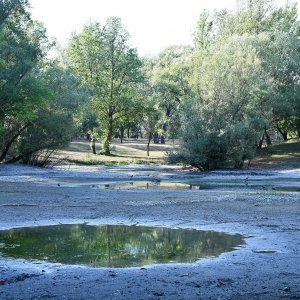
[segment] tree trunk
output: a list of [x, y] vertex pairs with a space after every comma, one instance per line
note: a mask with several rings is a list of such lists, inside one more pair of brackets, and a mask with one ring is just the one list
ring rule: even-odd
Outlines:
[[263, 134], [258, 143], [257, 148], [258, 151], [262, 149], [263, 142], [265, 137], [265, 134]]
[[166, 123], [164, 123], [162, 128], [164, 133], [161, 135], [160, 140], [161, 144], [165, 144], [166, 143], [166, 139], [165, 137], [168, 130], [168, 124]]
[[94, 154], [96, 154], [96, 147], [94, 143], [92, 146], [93, 155]]
[[234, 167], [237, 169], [239, 169], [243, 168], [244, 162], [245, 161], [236, 160], [235, 163]]
[[265, 128], [264, 132], [266, 139], [267, 146], [273, 145], [272, 144], [272, 142], [270, 137], [266, 129]]
[[147, 156], [149, 157], [150, 148], [150, 144], [152, 137], [152, 133], [149, 133], [147, 145]]
[[120, 131], [120, 142], [123, 143], [124, 133], [124, 128], [121, 128]]
[[110, 144], [112, 139], [113, 129], [113, 119], [112, 115], [109, 115], [108, 125], [106, 137], [104, 138], [103, 145], [103, 154], [106, 155], [110, 155]]
[[6, 144], [3, 151], [2, 152], [0, 156], [0, 162], [4, 160], [10, 148], [14, 142], [19, 136], [28, 126], [28, 125], [29, 124], [25, 125], [18, 130], [16, 134], [12, 136], [12, 137]]
[[159, 137], [158, 133], [154, 133], [153, 136], [153, 140], [154, 144], [159, 144]]
[[282, 136], [284, 141], [287, 141], [288, 139], [288, 132], [282, 128], [281, 129], [279, 125], [277, 122], [276, 127], [278, 131]]

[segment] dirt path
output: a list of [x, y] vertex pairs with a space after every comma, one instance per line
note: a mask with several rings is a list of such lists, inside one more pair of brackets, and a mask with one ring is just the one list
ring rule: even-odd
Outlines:
[[[185, 299], [300, 299], [300, 194], [296, 191], [287, 191], [281, 187], [300, 187], [300, 173], [282, 173], [258, 171], [233, 173], [232, 172], [197, 174], [179, 172], [176, 168], [155, 169], [147, 167], [108, 168], [80, 171], [64, 171], [35, 169], [16, 166], [0, 166], [0, 229], [63, 223], [67, 224], [87, 222], [91, 224], [130, 224], [190, 228], [237, 233], [247, 236], [246, 245], [234, 251], [225, 253], [216, 258], [207, 258], [191, 264], [176, 264], [149, 266], [142, 268], [109, 269], [105, 268], [94, 269], [86, 267], [34, 262], [1, 258], [1, 244], [0, 247], [0, 299]], [[219, 186], [211, 189], [195, 190], [120, 190], [91, 188], [89, 184], [85, 186], [67, 185], [76, 182], [98, 182], [131, 180], [146, 179], [152, 180], [179, 180], [220, 182]], [[236, 182], [236, 187], [225, 183]], [[244, 181], [244, 186], [238, 186]]]

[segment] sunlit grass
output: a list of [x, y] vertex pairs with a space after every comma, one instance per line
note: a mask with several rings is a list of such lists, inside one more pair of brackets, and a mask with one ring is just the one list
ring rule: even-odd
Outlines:
[[101, 148], [100, 143], [96, 143], [96, 148], [97, 154], [92, 154], [87, 140], [79, 140], [71, 143], [67, 149], [61, 152], [62, 155], [66, 157], [66, 162], [70, 163], [86, 165], [103, 165], [108, 166], [117, 165], [140, 164], [158, 164], [164, 163], [167, 151], [174, 149], [175, 145], [171, 142], [168, 144], [150, 144], [150, 156], [147, 156], [147, 144], [146, 140], [128, 140], [121, 144], [118, 140], [112, 142], [111, 149], [111, 155], [100, 155]]
[[[144, 159], [148, 158], [146, 151], [141, 152], [139, 151], [130, 151], [132, 152], [126, 151], [111, 151], [112, 155], [116, 157], [121, 157], [140, 158], [144, 158]], [[153, 158], [162, 159], [165, 157], [165, 153], [162, 151], [151, 151], [150, 154], [150, 159]]]
[[270, 146], [262, 150], [257, 157], [253, 160], [252, 165], [260, 167], [267, 167], [282, 166], [286, 165], [297, 168], [300, 167], [300, 139], [293, 139], [281, 144], [275, 145]]
[[110, 156], [96, 155], [90, 156], [92, 155], [85, 155], [78, 156], [78, 155], [74, 157], [69, 157], [65, 160], [70, 163], [86, 165], [100, 165], [109, 166], [118, 165], [139, 164], [151, 164], [160, 163], [163, 161], [155, 159], [151, 158], [146, 159], [138, 158], [115, 156], [116, 155]]
[[[166, 162], [167, 152], [178, 149], [178, 141], [174, 144], [170, 142], [164, 145], [160, 144], [150, 144], [150, 155], [148, 158], [146, 149], [147, 145], [146, 140], [127, 140], [122, 144], [117, 140], [112, 143], [110, 156], [108, 156], [97, 154], [96, 155], [92, 154], [89, 146], [89, 142], [85, 140], [73, 141], [66, 150], [61, 152], [62, 156], [66, 157], [66, 162], [70, 163], [86, 165], [102, 165], [106, 166], [136, 164], [161, 164]], [[256, 168], [267, 168], [287, 165], [293, 167], [300, 168], [300, 139], [294, 139], [282, 144], [274, 145], [264, 149], [251, 163], [251, 167]], [[98, 154], [101, 151], [100, 143], [96, 143], [96, 148]]]
[[294, 156], [287, 154], [274, 154], [270, 156], [270, 158], [275, 159], [282, 159], [287, 158], [291, 158]]

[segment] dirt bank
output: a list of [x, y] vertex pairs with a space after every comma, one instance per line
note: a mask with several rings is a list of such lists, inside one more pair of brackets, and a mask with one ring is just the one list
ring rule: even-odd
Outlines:
[[[149, 266], [142, 268], [130, 268], [116, 269], [100, 268], [96, 269], [85, 267], [0, 258], [0, 299], [7, 299], [169, 299], [300, 299], [300, 195], [296, 188], [300, 186], [300, 174], [296, 172], [253, 171], [249, 172], [219, 172], [200, 174], [184, 173], [175, 168], [126, 167], [122, 169], [106, 168], [81, 171], [43, 170], [17, 166], [0, 166], [0, 229], [63, 223], [67, 224], [87, 222], [91, 224], [130, 224], [190, 228], [238, 233], [247, 236], [246, 245], [215, 258], [206, 258], [192, 264], [176, 264]], [[199, 190], [100, 189], [91, 187], [91, 183], [136, 180], [142, 179], [153, 180], [183, 180], [193, 182], [220, 182], [214, 188]], [[86, 186], [73, 184], [87, 182]]]

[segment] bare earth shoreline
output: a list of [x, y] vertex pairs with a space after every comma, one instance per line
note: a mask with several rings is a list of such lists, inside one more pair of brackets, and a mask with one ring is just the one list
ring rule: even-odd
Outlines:
[[[108, 168], [80, 170], [48, 170], [19, 166], [8, 166], [0, 165], [0, 229], [61, 223], [67, 224], [88, 222], [90, 224], [130, 224], [201, 229], [243, 234], [248, 237], [244, 246], [215, 258], [206, 258], [192, 264], [175, 264], [148, 266], [141, 268], [108, 269], [45, 263], [36, 263], [23, 260], [11, 260], [0, 257], [0, 299], [252, 299], [300, 299], [300, 192], [300, 173], [294, 170], [285, 172], [267, 171], [194, 173], [184, 172], [176, 168], [132, 166], [120, 168]], [[217, 189], [197, 190], [116, 190], [91, 188], [87, 185], [77, 186], [82, 183], [121, 181], [129, 179], [137, 180], [141, 178], [156, 179], [181, 179], [241, 182], [245, 180], [262, 182], [250, 188], [237, 188], [221, 183]], [[267, 189], [270, 182], [274, 183], [275, 188]], [[285, 189], [291, 185], [293, 189]]]

